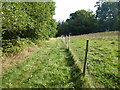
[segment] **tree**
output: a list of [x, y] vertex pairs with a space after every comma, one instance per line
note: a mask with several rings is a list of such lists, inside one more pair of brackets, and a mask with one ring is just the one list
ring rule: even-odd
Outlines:
[[93, 32], [98, 32], [96, 31], [97, 25], [97, 21], [94, 14], [93, 15], [92, 11], [79, 10], [74, 13], [71, 13], [70, 16], [70, 18], [65, 21], [67, 22], [61, 23], [63, 24], [59, 26], [59, 31], [57, 31], [61, 34], [67, 34], [71, 33], [73, 35], [85, 34]]
[[55, 3], [53, 2], [1, 2], [3, 3], [2, 8], [2, 33], [3, 39], [17, 39], [17, 37], [23, 38], [40, 39], [49, 39], [51, 37], [55, 36], [56, 30], [57, 25], [54, 19], [52, 18], [54, 14], [55, 7]]
[[99, 26], [100, 30], [98, 31], [103, 31], [107, 30], [111, 31], [119, 29], [117, 28], [118, 22], [118, 2], [104, 2], [100, 1], [102, 2], [97, 2], [97, 5], [95, 5], [99, 7], [98, 8], [96, 12], [97, 19], [99, 20], [99, 25], [100, 27]]

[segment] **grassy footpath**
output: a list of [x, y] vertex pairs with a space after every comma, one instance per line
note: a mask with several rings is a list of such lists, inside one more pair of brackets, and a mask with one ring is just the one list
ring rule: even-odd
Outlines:
[[118, 51], [119, 53], [118, 44], [118, 32], [106, 32], [106, 33], [88, 34], [89, 35], [75, 36], [71, 37], [71, 47], [76, 56], [78, 57], [81, 64], [83, 66], [85, 54], [86, 39], [88, 39], [90, 40], [89, 47], [88, 57], [87, 64], [87, 68], [88, 74], [92, 79], [92, 81], [89, 77], [87, 78], [91, 85], [96, 88], [106, 87], [109, 88], [120, 88], [119, 84], [120, 82], [120, 78], [118, 70], [118, 56], [119, 58]]
[[13, 68], [9, 71], [3, 74], [2, 85], [4, 89], [4, 87], [9, 88], [81, 88], [83, 83], [80, 79], [81, 73], [74, 65], [74, 63], [71, 56], [69, 52], [65, 47], [61, 41], [60, 39], [54, 39], [49, 42], [48, 42], [40, 48], [40, 49], [33, 53], [33, 55], [29, 57], [22, 63]]

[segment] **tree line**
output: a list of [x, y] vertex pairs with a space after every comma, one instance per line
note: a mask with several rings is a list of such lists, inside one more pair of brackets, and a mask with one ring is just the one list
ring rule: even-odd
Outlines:
[[[18, 49], [20, 45], [22, 43], [21, 39], [34, 41], [38, 41], [38, 39], [43, 40], [48, 39], [55, 36], [66, 35], [70, 34], [75, 35], [85, 34], [90, 33], [98, 32], [109, 31], [119, 30], [120, 28], [120, 16], [118, 15], [120, 8], [120, 2], [106, 2], [98, 1], [95, 6], [97, 7], [96, 14], [89, 10], [90, 11], [83, 10], [79, 10], [73, 13], [71, 13], [69, 19], [68, 19], [64, 22], [59, 22], [57, 23], [53, 18], [54, 13], [55, 15], [55, 2], [1, 2], [2, 6], [2, 13], [1, 11], [2, 17], [2, 40], [2, 44], [3, 52], [10, 52], [10, 53]], [[19, 46], [15, 49], [15, 47], [13, 47], [17, 45]]]
[[14, 39], [21, 38], [38, 39], [49, 39], [51, 37], [55, 36], [56, 32], [57, 24], [55, 20], [53, 18], [54, 13], [55, 15], [54, 9], [55, 11], [55, 3], [53, 2], [2, 2], [2, 34], [3, 40]]
[[112, 31], [119, 30], [120, 28], [119, 21], [120, 23], [120, 18], [118, 14], [120, 5], [120, 2], [103, 2], [102, 0], [98, 2], [97, 1], [95, 7], [97, 7], [96, 13], [91, 12], [93, 11], [87, 10], [89, 11], [83, 10], [79, 10], [75, 12], [70, 14], [69, 19], [68, 19], [64, 22], [65, 21], [60, 22], [59, 20], [58, 25], [57, 29], [58, 31], [58, 32], [56, 36], [72, 34], [72, 35], [76, 35], [92, 33], [108, 31]]
[[91, 33], [97, 32], [110, 31], [119, 30], [120, 27], [118, 23], [120, 22], [120, 18], [118, 14], [119, 10], [119, 4], [120, 2], [103, 2], [102, 0], [98, 2], [97, 1], [95, 6], [97, 7], [96, 14], [89, 10], [90, 11], [83, 10], [79, 10], [75, 12], [70, 14], [69, 19], [68, 19], [64, 22], [59, 22], [57, 23], [53, 18], [54, 13], [55, 15], [55, 2], [2, 2], [2, 34], [3, 40], [12, 39], [17, 39], [18, 37], [22, 38], [39, 39], [49, 39], [50, 37], [63, 35], [70, 34], [75, 35]]

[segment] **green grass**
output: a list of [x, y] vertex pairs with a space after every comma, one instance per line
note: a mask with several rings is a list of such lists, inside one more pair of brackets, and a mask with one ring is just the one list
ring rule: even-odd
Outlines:
[[[27, 58], [20, 64], [15, 67], [11, 68], [8, 72], [3, 73], [2, 83], [2, 87], [5, 88], [120, 88], [119, 83], [120, 85], [120, 77], [118, 74], [118, 67], [118, 60], [119, 54], [118, 56], [119, 51], [118, 46], [118, 35], [115, 34], [119, 32], [107, 32], [105, 33], [101, 33], [91, 34], [79, 36], [72, 36], [71, 38], [71, 42], [70, 46], [71, 46], [70, 50], [66, 49], [65, 45], [63, 43], [59, 38], [53, 39], [45, 43], [40, 43], [40, 49], [36, 51], [34, 51], [32, 55]], [[86, 39], [90, 40], [89, 44], [89, 48], [87, 64], [87, 72], [85, 78], [82, 77], [82, 72], [84, 61]], [[37, 43], [39, 44], [39, 40]]]
[[60, 39], [56, 39], [49, 42], [48, 42], [41, 47], [42, 48], [34, 52], [32, 56], [28, 57], [24, 62], [13, 68], [9, 71], [3, 74], [2, 83], [3, 87], [10, 88], [81, 88], [83, 83], [80, 78], [81, 78], [81, 73], [79, 69], [75, 66], [70, 53], [69, 54], [68, 48], [67, 50], [63, 44]]
[[[88, 56], [87, 65], [88, 77], [89, 75], [88, 79], [89, 81], [89, 78], [92, 78], [93, 82], [90, 84], [97, 88], [105, 87], [110, 88], [120, 88], [119, 83], [120, 85], [120, 76], [118, 74], [118, 51], [119, 53], [118, 46], [118, 35], [111, 35], [113, 34], [109, 32], [107, 33], [100, 33], [91, 35], [77, 36], [72, 36], [71, 39], [71, 47], [73, 51], [79, 59], [79, 61], [82, 65], [83, 67], [84, 62], [86, 43], [86, 39], [89, 39], [89, 49]], [[112, 32], [115, 33], [119, 33], [117, 32]]]

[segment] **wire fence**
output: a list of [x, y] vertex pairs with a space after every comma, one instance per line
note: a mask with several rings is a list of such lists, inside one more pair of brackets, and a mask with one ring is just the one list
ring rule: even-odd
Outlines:
[[[99, 44], [98, 47], [98, 48], [95, 47], [91, 45], [90, 44], [89, 49], [87, 65], [85, 65], [85, 58], [86, 44], [85, 40], [87, 39], [82, 40], [84, 41], [82, 42], [77, 43], [80, 45], [78, 46], [77, 44], [77, 47], [74, 43], [75, 39], [73, 40], [71, 40], [70, 34], [69, 36], [65, 35], [67, 36], [61, 36], [61, 38], [64, 43], [69, 50], [70, 48], [70, 51], [74, 52], [75, 56], [76, 57], [77, 57], [79, 65], [81, 65], [81, 71], [83, 71], [83, 76], [85, 75], [85, 69], [84, 71], [85, 67], [87, 69], [87, 73], [86, 74], [89, 74], [93, 79], [94, 77], [94, 81], [98, 81], [96, 82], [103, 84], [104, 86], [113, 87], [118, 87], [118, 86], [120, 83], [120, 76], [118, 70], [119, 69], [111, 66], [113, 66], [117, 64], [111, 65], [115, 62], [111, 62], [113, 61], [112, 59], [110, 63], [109, 59], [108, 61], [104, 59], [106, 59], [105, 57], [104, 57], [106, 49], [102, 51], [103, 50], [99, 50], [99, 52], [97, 52], [97, 49], [100, 49], [102, 48], [99, 48]], [[109, 58], [107, 58], [108, 59], [110, 58], [117, 59], [109, 56], [108, 55]], [[118, 72], [117, 74], [115, 73]]]

